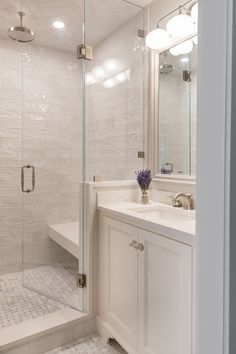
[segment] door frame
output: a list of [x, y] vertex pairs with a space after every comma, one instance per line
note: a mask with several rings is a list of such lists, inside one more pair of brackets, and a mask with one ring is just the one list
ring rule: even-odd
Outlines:
[[229, 277], [230, 211], [230, 173], [231, 165], [230, 156], [231, 144], [230, 140], [231, 128], [231, 68], [233, 21], [233, 0], [199, 0], [199, 66], [198, 89], [198, 145], [197, 168], [197, 283], [196, 312], [197, 316], [196, 349], [197, 354], [229, 354], [229, 311], [230, 307], [229, 298]]

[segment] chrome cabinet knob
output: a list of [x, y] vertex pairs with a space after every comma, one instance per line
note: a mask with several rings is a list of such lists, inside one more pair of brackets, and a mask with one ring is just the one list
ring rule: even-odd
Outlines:
[[131, 247], [136, 248], [138, 243], [136, 243], [138, 242], [134, 240], [128, 245]]
[[142, 243], [138, 243], [137, 248], [138, 250], [142, 252], [143, 250], [144, 252], [144, 245]]
[[141, 243], [136, 242], [138, 241], [133, 240], [129, 245], [129, 246], [134, 248], [135, 250], [144, 251], [144, 245]]

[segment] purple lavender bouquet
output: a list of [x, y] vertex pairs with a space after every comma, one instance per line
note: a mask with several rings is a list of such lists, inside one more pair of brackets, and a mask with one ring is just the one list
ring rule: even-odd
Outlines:
[[138, 183], [141, 189], [141, 190], [146, 191], [148, 190], [151, 182], [152, 181], [151, 172], [149, 169], [144, 169], [146, 170], [141, 170], [136, 172], [137, 180]]

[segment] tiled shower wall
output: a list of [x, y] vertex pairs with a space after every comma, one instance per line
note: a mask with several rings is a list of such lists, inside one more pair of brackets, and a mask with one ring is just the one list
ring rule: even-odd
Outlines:
[[[146, 54], [144, 48], [144, 39], [138, 36], [138, 30], [144, 28], [144, 16], [142, 10], [139, 14], [105, 39], [102, 43], [98, 44], [94, 49], [94, 57], [91, 63], [87, 63], [87, 71], [88, 79], [92, 77], [95, 78], [95, 82], [89, 85], [87, 89], [87, 149], [88, 164], [87, 174], [88, 180], [92, 180], [93, 176], [97, 176], [104, 180], [122, 180], [135, 178], [135, 171], [144, 167], [144, 159], [138, 157], [138, 151], [146, 151], [146, 146], [147, 112], [145, 109], [145, 99], [144, 94]], [[115, 67], [109, 69], [109, 64], [114, 63]], [[120, 74], [120, 82], [115, 78]], [[101, 76], [95, 74], [98, 72]], [[102, 75], [101, 70], [104, 71]]]
[[[81, 172], [81, 77], [81, 64], [75, 57], [75, 53], [69, 53], [12, 42], [8, 40], [1, 40], [0, 45], [0, 189], [0, 274], [18, 271], [21, 267], [22, 257], [21, 224], [22, 219], [24, 263], [28, 266], [33, 266], [43, 264], [66, 257], [66, 253], [48, 238], [48, 225], [51, 224], [78, 220], [79, 196], [79, 184]], [[27, 164], [35, 165], [36, 170], [36, 189], [34, 193], [22, 195], [20, 185], [20, 174], [21, 166]], [[30, 186], [31, 181], [30, 176], [26, 176], [26, 187]], [[23, 211], [20, 204], [23, 203]]]

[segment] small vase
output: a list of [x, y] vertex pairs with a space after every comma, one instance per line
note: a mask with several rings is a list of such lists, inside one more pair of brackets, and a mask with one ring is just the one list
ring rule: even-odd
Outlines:
[[149, 197], [148, 190], [142, 190], [142, 199], [141, 197], [142, 204], [148, 204], [149, 202]]

